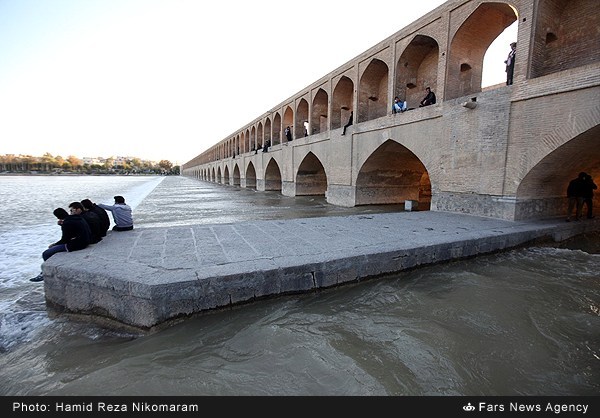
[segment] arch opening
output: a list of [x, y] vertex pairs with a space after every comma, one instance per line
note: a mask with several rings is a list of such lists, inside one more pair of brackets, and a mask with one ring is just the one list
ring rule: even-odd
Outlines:
[[431, 185], [428, 172], [418, 157], [407, 148], [392, 140], [387, 140], [370, 155], [360, 169], [356, 182], [356, 205], [383, 204], [399, 204], [409, 200], [418, 202], [417, 210], [429, 210], [431, 199]]
[[296, 195], [325, 195], [327, 188], [327, 178], [324, 167], [319, 159], [310, 151], [304, 158], [298, 168], [296, 176]]

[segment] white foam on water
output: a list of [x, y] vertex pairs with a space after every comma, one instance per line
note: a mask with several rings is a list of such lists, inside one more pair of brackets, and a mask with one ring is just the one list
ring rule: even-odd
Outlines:
[[8, 350], [16, 344], [28, 341], [39, 331], [51, 323], [45, 308], [43, 282], [33, 283], [28, 280], [40, 273], [43, 260], [41, 254], [51, 244], [60, 239], [61, 231], [52, 212], [55, 207], [67, 208], [70, 202], [89, 198], [96, 203], [114, 204], [114, 195], [123, 195], [133, 210], [164, 180], [165, 176], [77, 176], [63, 177], [41, 176], [0, 177], [0, 199], [7, 203], [0, 208], [0, 352]]

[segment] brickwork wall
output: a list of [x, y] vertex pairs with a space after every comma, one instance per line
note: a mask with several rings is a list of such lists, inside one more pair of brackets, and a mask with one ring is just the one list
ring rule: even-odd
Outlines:
[[[600, 48], [597, 41], [599, 28], [595, 0], [524, 0], [506, 1], [456, 0], [447, 3], [351, 60], [295, 96], [288, 99], [217, 145], [183, 166], [183, 174], [215, 181], [216, 173], [233, 172], [231, 184], [256, 184], [257, 190], [280, 190], [285, 195], [324, 192], [329, 203], [345, 206], [420, 198], [423, 190], [431, 191], [431, 209], [453, 211], [510, 219], [556, 216], [564, 212], [566, 183], [580, 171], [587, 171], [600, 183]], [[517, 59], [513, 86], [502, 85], [481, 91], [482, 60], [487, 45], [515, 19], [519, 20]], [[229, 155], [234, 142], [253, 136], [257, 126], [270, 126], [273, 120], [273, 144], [268, 153]], [[404, 94], [413, 110], [397, 115], [391, 112], [392, 97]], [[438, 104], [423, 108], [417, 108], [427, 84], [436, 92]], [[297, 137], [301, 122], [309, 116], [320, 132], [306, 137]], [[295, 126], [296, 135], [290, 144], [280, 144], [276, 138], [282, 133], [282, 126]], [[355, 118], [344, 137], [340, 132], [352, 108]], [[546, 42], [548, 29], [557, 25], [557, 41]], [[251, 162], [255, 171], [245, 183], [246, 170]], [[389, 141], [397, 142], [400, 147], [388, 147]], [[574, 28], [588, 25], [587, 30]]]
[[539, 4], [534, 40], [534, 48], [531, 63], [531, 77], [537, 77], [572, 68], [597, 62], [600, 58], [600, 16], [597, 0], [541, 0]]

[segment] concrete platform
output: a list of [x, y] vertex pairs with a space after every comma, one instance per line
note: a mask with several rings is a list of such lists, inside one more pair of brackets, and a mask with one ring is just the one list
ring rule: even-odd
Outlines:
[[450, 213], [424, 211], [297, 219], [253, 221], [231, 224], [200, 225], [157, 228], [140, 228], [126, 232], [112, 232], [101, 242], [82, 251], [56, 254], [43, 265], [46, 302], [50, 312], [83, 314], [146, 330], [156, 329], [196, 313], [219, 308], [224, 308], [265, 297], [307, 292], [394, 273], [420, 266], [503, 250], [541, 240], [560, 241], [582, 233], [600, 230], [598, 219], [566, 223], [563, 218], [536, 222], [515, 222]]

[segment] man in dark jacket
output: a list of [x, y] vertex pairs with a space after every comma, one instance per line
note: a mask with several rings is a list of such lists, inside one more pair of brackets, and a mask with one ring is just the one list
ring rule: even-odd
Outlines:
[[[79, 215], [74, 214], [70, 215], [62, 208], [56, 208], [53, 213], [58, 219], [58, 223], [61, 227], [62, 235], [60, 240], [50, 245], [48, 249], [43, 252], [42, 256], [44, 261], [48, 260], [51, 256], [59, 252], [69, 252], [81, 250], [87, 247], [90, 243], [91, 232], [88, 223]], [[36, 282], [43, 281], [43, 272], [38, 275], [29, 281]]]
[[94, 244], [100, 242], [102, 239], [102, 227], [101, 222], [99, 218], [95, 213], [90, 211], [86, 211], [83, 205], [79, 202], [73, 202], [69, 204], [69, 207], [71, 214], [80, 215], [88, 224], [90, 228], [91, 234], [90, 240], [90, 244]]
[[426, 87], [426, 95], [424, 99], [420, 102], [420, 106], [418, 107], [422, 107], [435, 104], [436, 102], [436, 98], [435, 94], [431, 89], [430, 87]]
[[81, 201], [81, 203], [85, 209], [95, 213], [99, 217], [101, 225], [101, 237], [105, 237], [110, 226], [110, 219], [106, 210], [100, 207], [89, 199], [85, 199]]
[[576, 216], [575, 220], [579, 221], [581, 217], [584, 198], [585, 182], [586, 176], [587, 178], [587, 173], [581, 172], [578, 177], [570, 181], [567, 189], [568, 205], [567, 217], [566, 221], [569, 222], [574, 208], [576, 212]]

